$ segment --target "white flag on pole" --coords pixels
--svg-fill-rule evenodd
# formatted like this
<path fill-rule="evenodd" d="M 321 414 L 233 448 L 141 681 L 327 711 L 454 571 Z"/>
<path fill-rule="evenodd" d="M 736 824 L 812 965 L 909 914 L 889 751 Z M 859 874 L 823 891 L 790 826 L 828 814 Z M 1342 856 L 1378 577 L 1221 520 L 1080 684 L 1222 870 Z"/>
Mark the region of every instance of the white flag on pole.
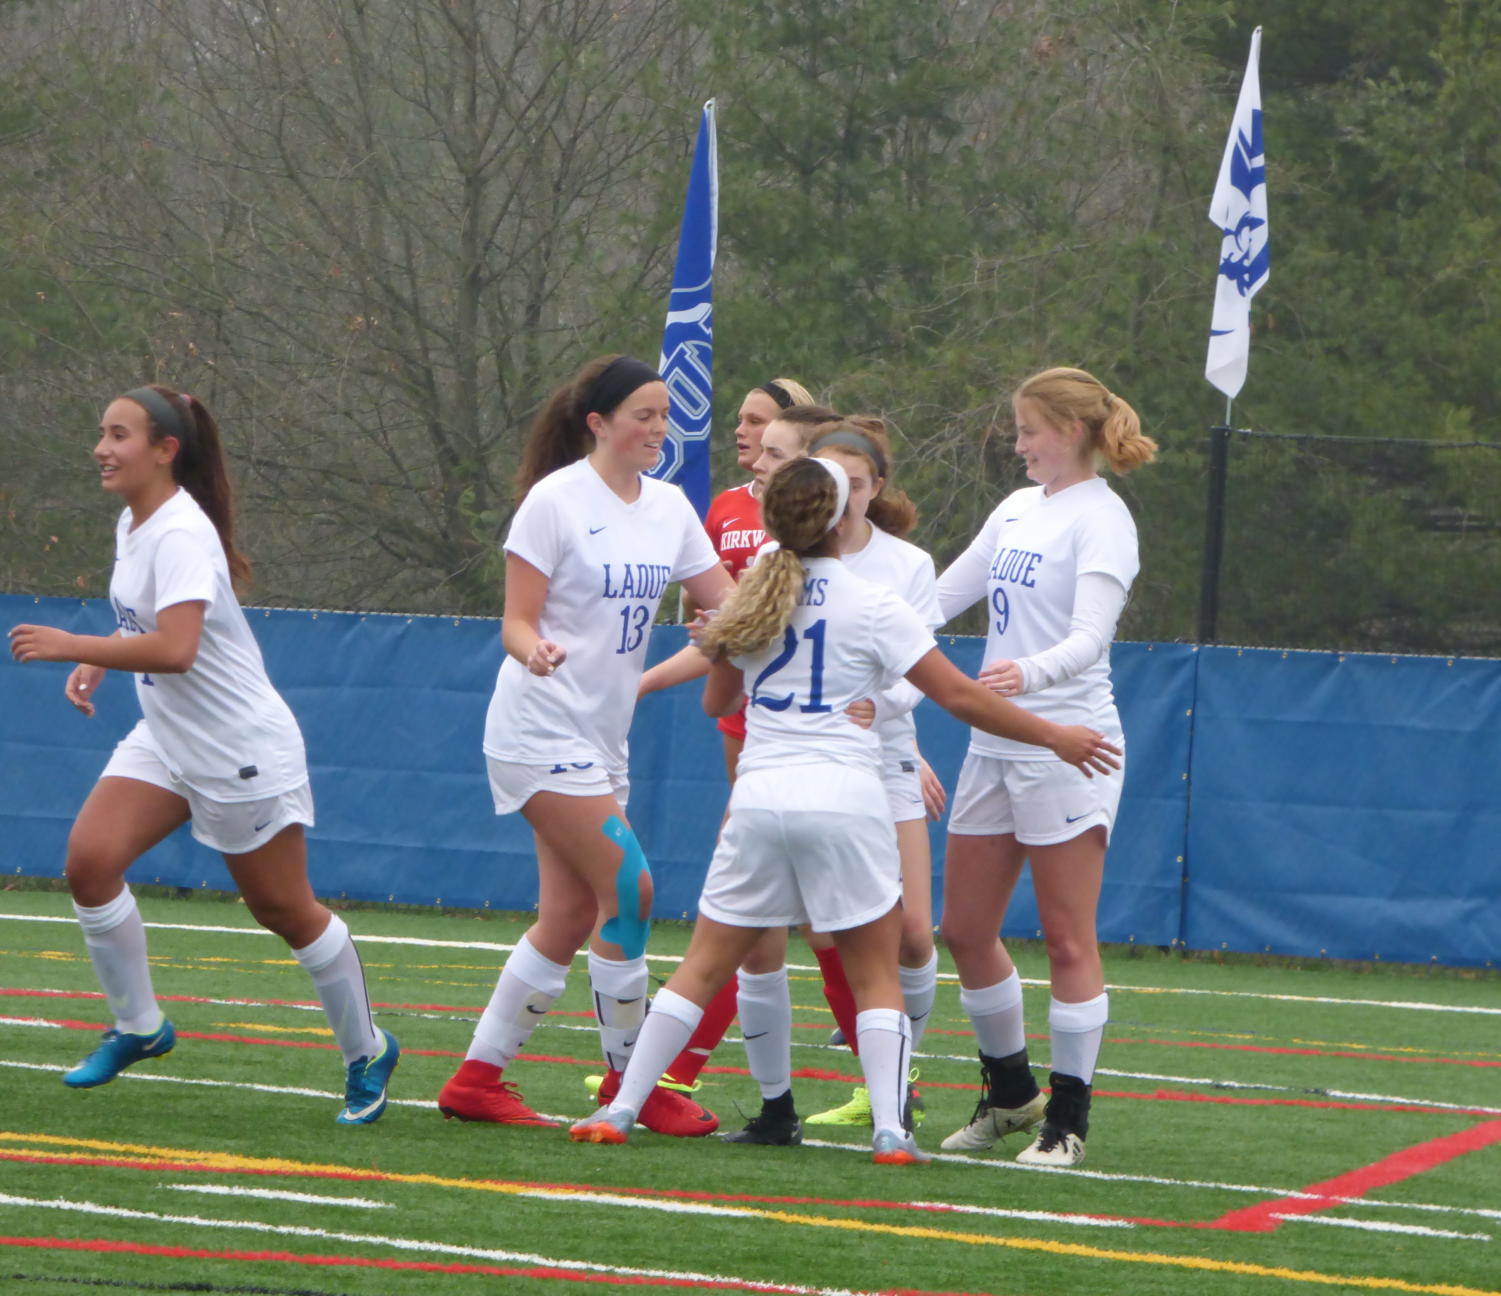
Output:
<path fill-rule="evenodd" d="M 1232 400 L 1240 392 L 1247 373 L 1250 342 L 1250 300 L 1269 278 L 1269 238 L 1259 74 L 1260 27 L 1252 35 L 1249 57 L 1233 121 L 1208 215 L 1212 223 L 1222 231 L 1223 238 L 1205 372 L 1207 380 Z"/>

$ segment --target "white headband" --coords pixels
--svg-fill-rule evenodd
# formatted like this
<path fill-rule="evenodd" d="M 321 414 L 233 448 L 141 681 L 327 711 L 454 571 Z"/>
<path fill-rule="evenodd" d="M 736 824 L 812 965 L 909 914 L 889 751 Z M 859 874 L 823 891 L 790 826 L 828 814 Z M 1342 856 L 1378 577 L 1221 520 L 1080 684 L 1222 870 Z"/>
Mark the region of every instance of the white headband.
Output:
<path fill-rule="evenodd" d="M 849 501 L 850 483 L 846 470 L 837 461 L 827 458 L 814 457 L 813 462 L 820 464 L 833 477 L 836 487 L 836 502 L 832 516 L 826 528 L 826 533 L 833 530 L 845 513 Z"/>

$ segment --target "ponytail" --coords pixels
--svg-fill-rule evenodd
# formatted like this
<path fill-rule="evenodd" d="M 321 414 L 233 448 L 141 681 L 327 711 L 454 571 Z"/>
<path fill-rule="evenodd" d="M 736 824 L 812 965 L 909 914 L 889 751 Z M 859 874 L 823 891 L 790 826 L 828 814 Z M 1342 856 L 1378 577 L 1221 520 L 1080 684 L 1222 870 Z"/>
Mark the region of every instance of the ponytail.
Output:
<path fill-rule="evenodd" d="M 832 515 L 839 503 L 839 490 L 833 473 L 822 464 L 804 459 L 790 461 L 769 479 L 762 500 L 762 518 L 768 534 L 778 541 L 779 548 L 763 555 L 740 578 L 739 583 L 699 639 L 699 646 L 712 657 L 739 656 L 765 647 L 777 639 L 789 624 L 802 592 L 805 576 L 801 560 L 805 556 L 818 556 L 825 547 L 835 520 Z"/>
<path fill-rule="evenodd" d="M 252 564 L 233 542 L 236 512 L 220 431 L 212 415 L 196 397 L 156 383 L 123 394 L 147 411 L 149 440 L 155 444 L 170 435 L 178 441 L 178 450 L 171 463 L 173 480 L 189 493 L 212 522 L 220 538 L 234 588 L 238 591 L 248 588 L 252 579 Z"/>
<path fill-rule="evenodd" d="M 1027 379 L 1015 392 L 1014 399 L 1030 399 L 1038 404 L 1049 421 L 1059 426 L 1068 426 L 1076 419 L 1084 425 L 1092 447 L 1116 473 L 1126 473 L 1153 460 L 1158 447 L 1156 442 L 1143 434 L 1138 414 L 1127 402 L 1086 371 L 1069 368 L 1052 368 Z"/>
<path fill-rule="evenodd" d="M 629 395 L 647 382 L 662 381 L 656 370 L 630 356 L 617 353 L 598 357 L 585 364 L 568 382 L 553 392 L 532 422 L 527 433 L 514 483 L 516 502 L 520 503 L 538 480 L 592 453 L 596 440 L 586 420 L 589 413 L 611 414 Z"/>
<path fill-rule="evenodd" d="M 845 421 L 858 432 L 858 436 L 832 443 L 829 448 L 837 448 L 866 460 L 874 477 L 882 482 L 881 491 L 872 498 L 867 508 L 866 518 L 873 524 L 896 538 L 904 538 L 914 530 L 919 518 L 917 506 L 903 490 L 890 484 L 892 461 L 889 436 L 884 419 L 873 415 L 852 415 Z M 823 447 L 823 437 L 815 444 L 812 452 L 817 455 Z"/>

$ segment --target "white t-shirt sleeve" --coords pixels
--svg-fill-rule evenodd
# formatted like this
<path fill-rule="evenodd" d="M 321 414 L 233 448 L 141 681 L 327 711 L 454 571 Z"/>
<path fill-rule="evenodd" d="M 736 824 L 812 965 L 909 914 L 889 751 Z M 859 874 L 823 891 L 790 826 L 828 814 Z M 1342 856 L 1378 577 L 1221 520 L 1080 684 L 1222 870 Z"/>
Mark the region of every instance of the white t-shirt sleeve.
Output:
<path fill-rule="evenodd" d="M 202 601 L 208 607 L 213 605 L 216 582 L 216 571 L 212 556 L 204 550 L 203 541 L 186 530 L 171 530 L 162 535 L 152 556 L 152 572 L 155 589 L 155 612 L 183 602 Z"/>
<path fill-rule="evenodd" d="M 517 510 L 504 543 L 504 550 L 522 559 L 550 578 L 562 557 L 563 541 L 559 504 L 551 492 L 534 487 Z"/>
<path fill-rule="evenodd" d="M 1139 570 L 1138 540 L 1134 520 L 1126 507 L 1118 503 L 1117 507 L 1094 510 L 1080 518 L 1076 529 L 1075 560 L 1076 577 L 1091 573 L 1099 573 L 1113 578 L 1127 592 Z"/>
<path fill-rule="evenodd" d="M 932 633 L 915 612 L 896 594 L 883 590 L 874 611 L 871 639 L 880 646 L 881 658 L 888 674 L 881 684 L 884 690 L 903 678 L 914 665 L 937 646 Z"/>
<path fill-rule="evenodd" d="M 701 522 L 684 495 L 682 514 L 683 535 L 671 579 L 681 581 L 692 578 L 718 565 L 719 557 Z"/>
<path fill-rule="evenodd" d="M 986 597 L 990 567 L 995 557 L 1001 523 L 999 506 L 990 516 L 971 544 L 937 579 L 936 594 L 941 616 L 940 624 L 948 621 Z"/>
<path fill-rule="evenodd" d="M 1065 639 L 1045 650 L 1018 660 L 1023 678 L 1022 692 L 1030 693 L 1054 686 L 1079 674 L 1106 654 L 1113 639 L 1117 622 L 1126 602 L 1126 590 L 1114 576 L 1095 571 L 1084 571 L 1076 577 L 1074 605 L 1068 634 Z"/>

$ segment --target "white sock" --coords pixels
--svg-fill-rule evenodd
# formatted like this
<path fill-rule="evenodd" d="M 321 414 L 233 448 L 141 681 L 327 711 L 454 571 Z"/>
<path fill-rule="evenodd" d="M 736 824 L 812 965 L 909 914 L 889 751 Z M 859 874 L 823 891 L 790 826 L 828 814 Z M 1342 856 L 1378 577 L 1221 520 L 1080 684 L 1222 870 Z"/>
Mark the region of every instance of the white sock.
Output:
<path fill-rule="evenodd" d="M 525 933 L 517 942 L 503 969 L 466 1054 L 466 1060 L 478 1060 L 504 1069 L 522 1048 L 533 1030 L 564 989 L 568 968 L 538 954 Z"/>
<path fill-rule="evenodd" d="M 684 997 L 664 987 L 653 996 L 651 1008 L 642 1025 L 616 1097 L 610 1105 L 612 1111 L 628 1111 L 635 1117 L 670 1064 L 688 1042 L 703 1016 L 703 1009 Z"/>
<path fill-rule="evenodd" d="M 783 967 L 773 972 L 761 974 L 738 973 L 737 1005 L 749 1070 L 759 1087 L 763 1098 L 775 1098 L 789 1091 L 791 1086 L 791 1061 L 790 1057 L 792 1018 L 787 968 Z"/>
<path fill-rule="evenodd" d="M 346 1066 L 362 1058 L 373 1058 L 381 1046 L 372 1017 L 362 964 L 347 926 L 338 915 L 332 915 L 323 933 L 307 946 L 292 951 L 299 964 L 309 973 Z"/>
<path fill-rule="evenodd" d="M 164 1018 L 154 994 L 150 974 L 144 926 L 132 893 L 127 885 L 116 898 L 104 905 L 91 908 L 74 904 L 74 910 L 82 928 L 87 951 L 118 1031 L 130 1034 L 151 1034 L 158 1030 Z"/>
<path fill-rule="evenodd" d="M 648 975 L 644 956 L 624 961 L 609 960 L 590 950 L 588 957 L 589 974 L 605 1064 L 611 1070 L 624 1071 L 646 1016 Z"/>
<path fill-rule="evenodd" d="M 1064 1003 L 1052 998 L 1050 1006 L 1049 1021 L 1052 1044 L 1052 1071 L 1077 1077 L 1087 1084 L 1091 1083 L 1102 1043 L 1109 1010 L 1108 993 L 1102 993 L 1092 999 L 1077 1003 Z"/>
<path fill-rule="evenodd" d="M 907 1014 L 893 1009 L 870 1009 L 858 1013 L 856 1023 L 860 1058 L 870 1098 L 873 1130 L 902 1130 L 902 1112 L 906 1101 L 910 1055 L 910 1035 Z"/>
<path fill-rule="evenodd" d="M 936 997 L 938 956 L 935 948 L 926 964 L 918 968 L 898 967 L 905 1008 L 910 1023 L 912 1051 L 916 1051 L 926 1028 Z"/>
<path fill-rule="evenodd" d="M 961 986 L 960 995 L 961 1005 L 971 1020 L 980 1052 L 991 1057 L 1008 1057 L 1026 1047 L 1023 1019 L 1023 994 L 1019 975 L 1013 967 L 1013 972 L 1001 982 L 972 990 Z"/>

